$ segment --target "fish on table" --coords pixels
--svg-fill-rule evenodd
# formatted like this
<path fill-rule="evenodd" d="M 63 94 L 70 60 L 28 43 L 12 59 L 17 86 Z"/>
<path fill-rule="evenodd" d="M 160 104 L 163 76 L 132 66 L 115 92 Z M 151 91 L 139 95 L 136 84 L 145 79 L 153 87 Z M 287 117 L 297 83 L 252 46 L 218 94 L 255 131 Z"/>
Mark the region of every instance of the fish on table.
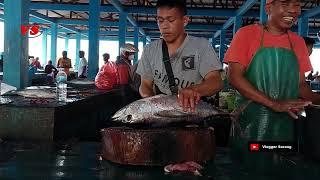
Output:
<path fill-rule="evenodd" d="M 51 89 L 53 88 L 32 88 L 34 89 L 28 88 L 30 89 L 16 90 L 10 91 L 5 94 L 2 95 L 7 96 L 13 96 L 17 95 L 22 96 L 26 98 L 41 98 L 52 99 L 56 98 L 56 93 Z"/>
<path fill-rule="evenodd" d="M 170 123 L 175 122 L 188 122 L 195 123 L 200 122 L 207 118 L 218 114 L 219 112 L 218 110 L 208 103 L 201 101 L 196 105 L 195 112 L 185 112 L 179 104 L 177 100 L 177 96 L 169 95 L 158 95 L 146 98 L 135 101 L 129 104 L 118 111 L 112 116 L 112 120 L 115 122 L 127 123 L 132 124 L 151 124 L 158 125 Z"/>

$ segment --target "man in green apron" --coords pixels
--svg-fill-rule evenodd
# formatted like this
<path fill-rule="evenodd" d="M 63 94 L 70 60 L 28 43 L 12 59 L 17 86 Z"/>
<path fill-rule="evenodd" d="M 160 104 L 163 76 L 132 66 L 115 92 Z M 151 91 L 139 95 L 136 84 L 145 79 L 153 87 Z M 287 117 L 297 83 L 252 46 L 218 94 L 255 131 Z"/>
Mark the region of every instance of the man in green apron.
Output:
<path fill-rule="evenodd" d="M 294 118 L 297 118 L 294 112 L 301 109 L 310 104 L 320 102 L 320 95 L 314 94 L 305 82 L 304 73 L 311 70 L 311 66 L 306 45 L 301 37 L 289 30 L 293 26 L 301 12 L 300 0 L 267 0 L 266 9 L 268 16 L 268 22 L 264 25 L 251 25 L 241 28 L 236 34 L 231 43 L 230 47 L 226 53 L 225 62 L 229 64 L 229 71 L 228 76 L 230 83 L 236 88 L 239 93 L 237 100 L 238 106 L 247 102 L 251 102 L 241 114 L 239 122 L 240 124 L 241 137 L 233 139 L 233 147 L 244 160 L 250 160 L 254 161 L 261 160 L 258 164 L 251 163 L 252 166 L 263 165 L 274 157 L 274 153 L 249 153 L 248 141 L 281 141 L 294 142 Z"/>

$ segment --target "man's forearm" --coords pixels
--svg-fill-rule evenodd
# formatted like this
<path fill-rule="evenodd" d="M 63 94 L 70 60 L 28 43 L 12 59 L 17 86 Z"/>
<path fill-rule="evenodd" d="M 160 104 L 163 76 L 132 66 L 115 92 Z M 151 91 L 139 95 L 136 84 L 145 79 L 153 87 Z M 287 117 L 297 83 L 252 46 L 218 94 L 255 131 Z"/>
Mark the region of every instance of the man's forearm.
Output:
<path fill-rule="evenodd" d="M 273 100 L 260 91 L 258 90 L 253 86 L 252 86 L 250 82 L 242 76 L 238 76 L 240 77 L 233 77 L 229 79 L 230 84 L 236 88 L 240 93 L 241 94 L 245 97 L 258 103 L 268 107 L 272 107 L 273 105 Z"/>
<path fill-rule="evenodd" d="M 223 87 L 223 85 L 222 81 L 217 81 L 213 83 L 212 83 L 208 81 L 205 81 L 200 84 L 196 84 L 198 85 L 191 86 L 191 88 L 197 91 L 200 95 L 201 96 L 211 96 L 215 94 L 220 91 Z"/>
<path fill-rule="evenodd" d="M 202 82 L 199 84 L 194 85 L 189 88 L 191 88 L 198 92 L 200 95 L 201 96 L 211 96 L 215 94 L 220 91 L 223 87 L 223 82 L 219 71 L 212 71 L 208 73 L 207 74 Z"/>
<path fill-rule="evenodd" d="M 141 86 L 139 88 L 139 92 L 142 98 L 151 97 L 149 96 L 154 96 L 155 95 L 152 89 Z"/>

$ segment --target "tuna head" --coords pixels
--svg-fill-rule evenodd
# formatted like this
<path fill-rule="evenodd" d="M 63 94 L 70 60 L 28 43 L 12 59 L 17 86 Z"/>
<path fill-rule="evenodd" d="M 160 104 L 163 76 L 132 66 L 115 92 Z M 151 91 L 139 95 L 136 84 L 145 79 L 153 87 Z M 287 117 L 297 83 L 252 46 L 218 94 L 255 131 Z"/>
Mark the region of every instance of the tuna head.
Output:
<path fill-rule="evenodd" d="M 216 114 L 219 112 L 209 104 L 201 101 L 196 105 L 196 112 L 184 112 L 178 103 L 176 96 L 160 95 L 154 96 L 138 100 L 124 107 L 115 113 L 112 118 L 115 121 L 120 121 L 124 123 L 144 123 L 148 124 L 153 123 L 166 123 L 184 121 L 198 121 Z"/>

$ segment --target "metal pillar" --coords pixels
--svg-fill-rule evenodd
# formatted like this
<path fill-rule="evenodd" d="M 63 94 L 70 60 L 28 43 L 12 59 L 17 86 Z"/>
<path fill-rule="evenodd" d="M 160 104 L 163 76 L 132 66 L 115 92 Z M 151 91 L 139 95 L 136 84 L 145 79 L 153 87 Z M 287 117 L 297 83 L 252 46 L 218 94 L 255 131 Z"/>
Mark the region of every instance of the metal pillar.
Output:
<path fill-rule="evenodd" d="M 45 65 L 47 64 L 47 37 L 48 31 L 45 29 L 43 29 L 42 38 L 42 54 L 41 63 Z"/>
<path fill-rule="evenodd" d="M 76 56 L 75 69 L 78 70 L 79 64 L 79 60 L 80 60 L 79 56 L 79 52 L 81 48 L 81 33 L 78 32 L 76 35 Z"/>
<path fill-rule="evenodd" d="M 119 55 L 120 53 L 120 47 L 124 45 L 125 43 L 126 37 L 127 21 L 127 13 L 120 13 L 119 22 Z"/>
<path fill-rule="evenodd" d="M 211 44 L 213 48 L 215 48 L 216 42 L 216 38 L 215 40 L 214 33 L 211 39 Z"/>
<path fill-rule="evenodd" d="M 134 44 L 138 49 L 139 45 L 139 29 L 140 28 L 136 27 L 134 29 Z M 138 52 L 135 53 L 135 58 L 133 64 L 134 62 L 134 64 L 138 62 Z"/>
<path fill-rule="evenodd" d="M 308 36 L 309 29 L 308 22 L 308 18 L 304 17 L 302 17 L 298 19 L 298 34 L 301 36 Z"/>
<path fill-rule="evenodd" d="M 94 79 L 99 69 L 99 42 L 100 14 L 100 1 L 96 0 L 90 0 L 89 3 L 89 43 L 88 62 L 88 78 L 90 79 Z"/>
<path fill-rule="evenodd" d="M 266 23 L 268 18 L 265 10 L 266 0 L 261 0 L 260 3 L 260 23 L 262 24 Z"/>
<path fill-rule="evenodd" d="M 144 48 L 147 42 L 146 36 L 143 36 L 142 40 L 143 42 L 143 46 Z"/>
<path fill-rule="evenodd" d="M 68 49 L 69 45 L 69 35 L 66 35 L 65 40 L 65 51 L 69 52 L 68 51 L 69 47 Z"/>
<path fill-rule="evenodd" d="M 148 36 L 146 36 L 146 43 L 150 44 L 151 42 L 151 38 Z"/>
<path fill-rule="evenodd" d="M 234 20 L 233 33 L 234 36 L 238 30 L 242 25 L 242 16 L 236 16 Z"/>
<path fill-rule="evenodd" d="M 220 61 L 223 62 L 225 50 L 225 42 L 226 34 L 226 30 L 221 30 L 220 38 L 220 42 L 219 55 Z"/>
<path fill-rule="evenodd" d="M 55 23 L 51 23 L 51 51 L 50 58 L 52 62 L 53 65 L 58 65 L 56 64 L 57 62 L 57 24 Z"/>
<path fill-rule="evenodd" d="M 5 83 L 14 86 L 18 89 L 21 89 L 27 86 L 28 82 L 28 35 L 22 35 L 21 30 L 20 31 L 22 25 L 29 26 L 29 7 L 30 1 L 20 1 L 4 0 L 4 7 L 5 11 L 4 16 L 4 76 L 3 78 Z"/>

